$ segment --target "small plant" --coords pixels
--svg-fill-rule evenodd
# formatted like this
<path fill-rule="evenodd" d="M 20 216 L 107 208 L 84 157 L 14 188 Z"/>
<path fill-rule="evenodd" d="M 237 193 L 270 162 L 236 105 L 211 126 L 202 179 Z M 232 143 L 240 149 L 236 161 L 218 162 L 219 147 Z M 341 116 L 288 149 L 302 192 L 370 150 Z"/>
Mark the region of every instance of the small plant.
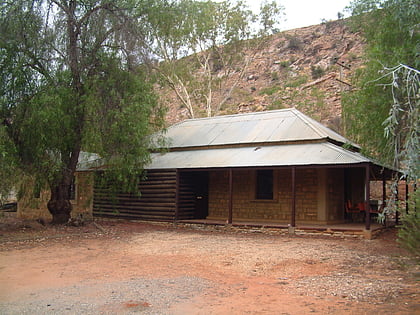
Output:
<path fill-rule="evenodd" d="M 349 52 L 348 58 L 350 61 L 354 61 L 358 59 L 359 58 L 358 55 L 354 54 L 356 53 L 351 52 L 350 54 Z"/>
<path fill-rule="evenodd" d="M 290 61 L 288 60 L 284 60 L 286 61 L 281 61 L 280 64 L 281 67 L 284 68 L 288 68 L 290 65 Z"/>
<path fill-rule="evenodd" d="M 321 77 L 325 74 L 325 70 L 322 67 L 318 66 L 313 66 L 312 64 L 311 69 L 311 74 L 313 79 L 317 79 Z"/>
<path fill-rule="evenodd" d="M 301 76 L 300 76 L 293 78 L 287 82 L 286 81 L 285 87 L 297 87 L 301 85 L 306 83 L 308 80 L 307 76 L 303 76 L 305 75 Z"/>
<path fill-rule="evenodd" d="M 274 85 L 263 89 L 258 93 L 261 95 L 272 95 L 279 91 L 281 89 L 280 86 Z"/>
<path fill-rule="evenodd" d="M 272 72 L 271 75 L 271 80 L 273 81 L 277 81 L 279 80 L 279 76 L 278 72 Z"/>
<path fill-rule="evenodd" d="M 297 38 L 299 37 L 293 36 L 289 36 L 288 41 L 289 39 L 288 47 L 289 49 L 294 50 L 296 51 L 301 49 L 303 44 L 301 40 L 301 39 Z"/>
<path fill-rule="evenodd" d="M 267 109 L 270 110 L 274 110 L 281 109 L 285 108 L 281 100 L 275 100 L 269 105 L 268 105 Z"/>

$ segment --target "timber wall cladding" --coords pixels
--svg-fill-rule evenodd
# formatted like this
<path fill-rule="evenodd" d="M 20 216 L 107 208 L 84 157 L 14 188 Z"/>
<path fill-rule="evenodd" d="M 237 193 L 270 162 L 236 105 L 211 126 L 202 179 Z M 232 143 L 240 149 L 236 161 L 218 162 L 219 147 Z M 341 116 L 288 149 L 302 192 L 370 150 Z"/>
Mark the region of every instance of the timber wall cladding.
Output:
<path fill-rule="evenodd" d="M 96 175 L 95 179 L 93 205 L 93 212 L 95 216 L 115 217 L 132 219 L 149 220 L 172 220 L 175 218 L 176 198 L 176 170 L 154 170 L 147 172 L 147 179 L 140 182 L 138 188 L 140 193 L 129 193 L 121 191 L 112 192 L 109 185 L 101 183 Z"/>
<path fill-rule="evenodd" d="M 233 219 L 254 220 L 265 220 L 286 221 L 290 220 L 292 198 L 291 179 L 291 169 L 279 169 L 274 171 L 274 196 L 273 200 L 255 200 L 255 170 L 233 170 Z M 296 172 L 296 219 L 302 221 L 312 221 L 317 220 L 317 194 L 318 190 L 317 186 L 318 182 L 317 173 L 315 169 L 298 169 Z M 227 219 L 228 215 L 229 191 L 228 181 L 228 171 L 210 172 L 209 193 L 209 218 Z"/>

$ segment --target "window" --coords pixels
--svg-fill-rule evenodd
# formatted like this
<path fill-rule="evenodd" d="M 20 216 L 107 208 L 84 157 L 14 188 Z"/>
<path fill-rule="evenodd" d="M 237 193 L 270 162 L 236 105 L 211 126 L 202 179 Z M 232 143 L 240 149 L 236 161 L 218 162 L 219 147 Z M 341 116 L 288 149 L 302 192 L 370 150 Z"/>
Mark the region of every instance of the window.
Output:
<path fill-rule="evenodd" d="M 256 175 L 256 199 L 269 200 L 273 200 L 273 170 L 257 170 Z"/>
<path fill-rule="evenodd" d="M 33 190 L 32 194 L 33 192 L 33 198 L 39 199 L 41 195 L 41 191 L 42 187 L 40 182 L 36 180 L 34 184 Z"/>
<path fill-rule="evenodd" d="M 73 177 L 72 180 L 71 185 L 69 187 L 69 192 L 68 197 L 69 195 L 69 200 L 75 200 L 76 198 L 76 184 L 75 177 Z"/>

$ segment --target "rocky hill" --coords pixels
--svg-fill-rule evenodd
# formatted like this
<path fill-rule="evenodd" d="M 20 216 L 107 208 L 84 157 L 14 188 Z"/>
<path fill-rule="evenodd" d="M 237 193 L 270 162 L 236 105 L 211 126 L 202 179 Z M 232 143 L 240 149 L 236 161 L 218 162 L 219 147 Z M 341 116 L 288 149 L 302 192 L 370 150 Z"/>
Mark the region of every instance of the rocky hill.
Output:
<path fill-rule="evenodd" d="M 250 52 L 254 56 L 245 74 L 233 91 L 228 101 L 218 114 L 227 114 L 260 111 L 294 107 L 335 130 L 341 132 L 341 97 L 343 92 L 352 88 L 349 84 L 351 75 L 362 64 L 363 42 L 359 34 L 350 31 L 343 19 L 303 28 L 286 31 L 273 35 L 262 50 Z M 188 111 L 180 106 L 173 93 L 167 93 L 160 94 L 168 107 L 167 121 L 169 125 L 188 118 Z"/>

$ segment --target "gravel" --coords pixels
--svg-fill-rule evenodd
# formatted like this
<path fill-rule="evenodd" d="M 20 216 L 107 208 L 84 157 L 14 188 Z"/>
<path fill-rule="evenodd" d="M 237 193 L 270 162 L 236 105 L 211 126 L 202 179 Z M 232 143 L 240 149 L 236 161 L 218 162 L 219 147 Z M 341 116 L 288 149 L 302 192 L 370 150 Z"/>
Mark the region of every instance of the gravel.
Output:
<path fill-rule="evenodd" d="M 186 277 L 159 279 L 148 279 L 142 278 L 126 281 L 106 283 L 96 283 L 42 290 L 35 293 L 30 293 L 28 297 L 23 300 L 0 304 L 1 315 L 30 314 L 114 314 L 168 314 L 171 305 L 188 301 L 201 292 L 212 287 L 212 283 L 202 278 L 184 276 Z"/>

